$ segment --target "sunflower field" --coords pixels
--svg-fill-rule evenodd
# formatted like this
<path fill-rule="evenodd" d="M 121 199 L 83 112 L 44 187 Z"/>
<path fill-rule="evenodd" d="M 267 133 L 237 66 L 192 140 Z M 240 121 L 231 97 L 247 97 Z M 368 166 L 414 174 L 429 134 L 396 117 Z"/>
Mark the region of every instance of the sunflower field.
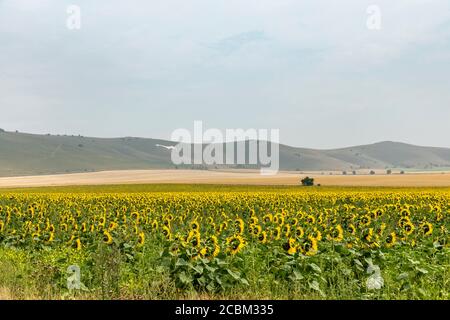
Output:
<path fill-rule="evenodd" d="M 229 189 L 214 191 L 195 191 L 192 185 L 192 191 L 170 192 L 119 192 L 109 193 L 87 192 L 4 192 L 0 194 L 0 293 L 14 298 L 163 299 L 205 298 L 262 299 L 450 299 L 449 225 L 450 219 L 450 189 L 413 190 L 393 189 L 332 189 L 272 188 L 247 191 Z M 79 286 L 69 286 L 73 266 L 79 269 Z"/>

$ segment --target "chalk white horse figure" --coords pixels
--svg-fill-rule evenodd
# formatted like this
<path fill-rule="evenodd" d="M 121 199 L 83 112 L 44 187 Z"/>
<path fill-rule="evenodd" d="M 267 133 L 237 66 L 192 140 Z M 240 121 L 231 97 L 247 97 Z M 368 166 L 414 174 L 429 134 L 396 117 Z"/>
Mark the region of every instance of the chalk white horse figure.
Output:
<path fill-rule="evenodd" d="M 155 145 L 158 147 L 162 147 L 168 150 L 172 150 L 175 149 L 175 146 L 168 146 L 157 144 Z"/>

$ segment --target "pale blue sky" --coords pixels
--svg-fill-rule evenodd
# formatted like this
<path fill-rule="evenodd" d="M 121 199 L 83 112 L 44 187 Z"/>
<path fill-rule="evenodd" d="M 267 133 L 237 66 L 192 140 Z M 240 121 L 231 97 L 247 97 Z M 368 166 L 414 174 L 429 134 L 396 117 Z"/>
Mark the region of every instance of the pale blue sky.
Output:
<path fill-rule="evenodd" d="M 38 133 L 78 134 L 103 137 L 136 136 L 168 139 L 172 131 L 178 128 L 193 129 L 193 120 L 203 120 L 205 128 L 280 128 L 281 142 L 295 146 L 329 148 L 391 140 L 427 145 L 450 147 L 450 2 L 446 0 L 345 0 L 341 1 L 261 0 L 99 0 L 95 1 L 29 0 L 0 0 L 0 128 Z M 71 31 L 66 28 L 68 4 L 78 4 L 81 9 L 81 30 Z M 377 4 L 381 10 L 381 31 L 366 28 L 367 6 Z"/>

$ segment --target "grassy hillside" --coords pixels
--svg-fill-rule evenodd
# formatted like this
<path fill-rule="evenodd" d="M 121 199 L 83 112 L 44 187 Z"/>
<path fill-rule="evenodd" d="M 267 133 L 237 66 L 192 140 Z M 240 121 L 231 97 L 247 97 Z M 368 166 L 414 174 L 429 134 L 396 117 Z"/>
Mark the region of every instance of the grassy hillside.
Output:
<path fill-rule="evenodd" d="M 34 175 L 64 173 L 133 169 L 154 169 L 175 168 L 170 158 L 171 151 L 156 145 L 174 145 L 173 142 L 161 140 L 129 137 L 108 139 L 77 136 L 39 135 L 22 133 L 0 132 L 0 176 Z M 299 170 L 304 171 L 315 170 L 350 170 L 391 168 L 432 169 L 450 167 L 450 149 L 441 148 L 421 147 L 401 143 L 389 142 L 381 142 L 376 144 L 331 150 L 317 150 L 291 147 L 280 144 L 280 170 Z M 251 168 L 256 166 L 244 166 L 237 167 Z"/>

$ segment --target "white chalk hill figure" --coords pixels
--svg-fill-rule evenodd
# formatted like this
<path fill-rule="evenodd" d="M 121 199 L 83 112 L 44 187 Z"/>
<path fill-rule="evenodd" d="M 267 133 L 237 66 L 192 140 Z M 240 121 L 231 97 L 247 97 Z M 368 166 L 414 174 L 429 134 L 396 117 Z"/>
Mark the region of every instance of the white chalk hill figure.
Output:
<path fill-rule="evenodd" d="M 366 286 L 368 290 L 380 290 L 384 285 L 384 280 L 381 275 L 381 271 L 379 266 L 373 264 L 371 259 L 367 259 L 368 264 L 369 263 L 368 267 L 366 271 L 369 274 L 371 274 L 366 281 Z"/>
<path fill-rule="evenodd" d="M 175 149 L 175 146 L 167 146 L 159 144 L 156 144 L 157 147 L 162 147 L 168 150 L 172 150 Z"/>

